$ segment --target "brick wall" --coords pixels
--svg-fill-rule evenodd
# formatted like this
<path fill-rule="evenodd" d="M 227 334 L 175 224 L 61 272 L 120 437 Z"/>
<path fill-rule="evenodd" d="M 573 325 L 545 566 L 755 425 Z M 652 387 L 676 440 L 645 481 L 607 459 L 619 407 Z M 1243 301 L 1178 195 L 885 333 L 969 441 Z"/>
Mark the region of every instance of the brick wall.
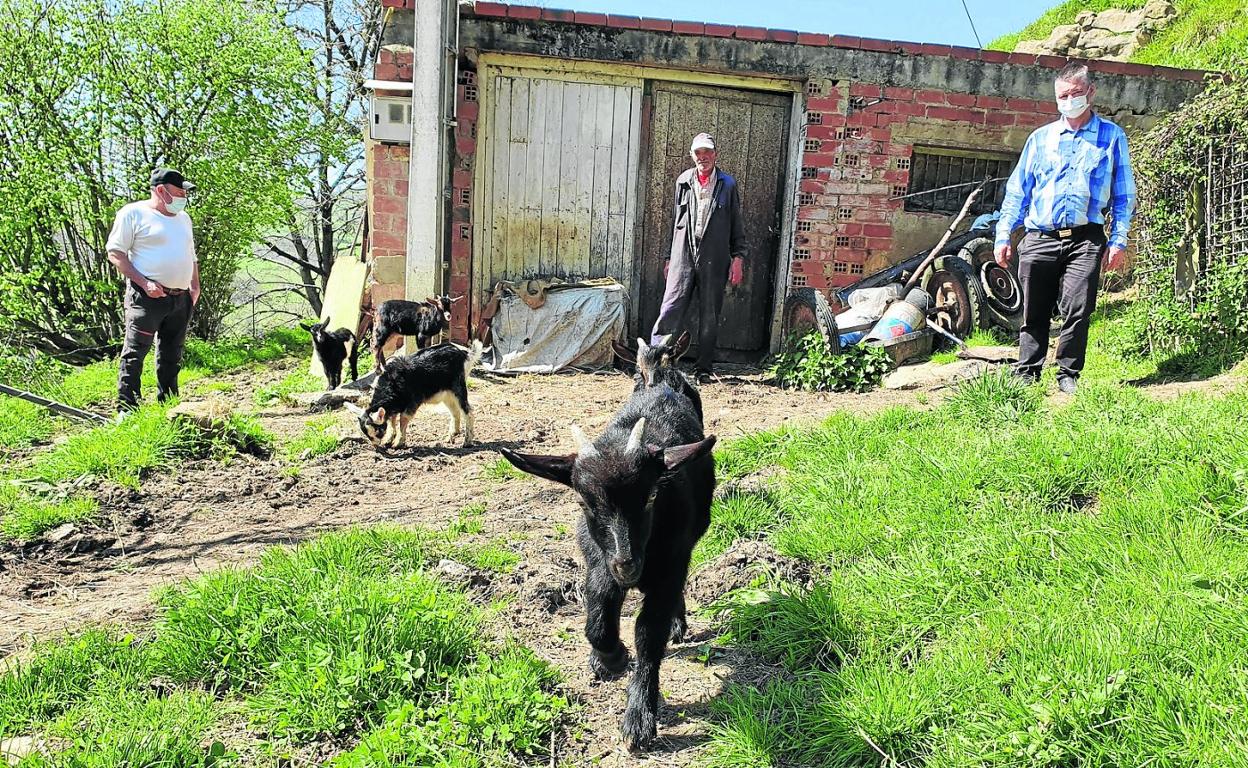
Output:
<path fill-rule="evenodd" d="M 858 83 L 831 85 L 814 79 L 807 95 L 795 242 L 790 284 L 828 290 L 846 286 L 910 253 L 895 253 L 895 228 L 899 217 L 923 217 L 947 225 L 948 215 L 905 214 L 899 195 L 906 193 L 916 135 L 923 135 L 922 127 L 936 128 L 957 146 L 990 150 L 1017 149 L 1030 130 L 1055 118 L 1049 102 L 1000 98 L 934 90 L 919 90 Z"/>

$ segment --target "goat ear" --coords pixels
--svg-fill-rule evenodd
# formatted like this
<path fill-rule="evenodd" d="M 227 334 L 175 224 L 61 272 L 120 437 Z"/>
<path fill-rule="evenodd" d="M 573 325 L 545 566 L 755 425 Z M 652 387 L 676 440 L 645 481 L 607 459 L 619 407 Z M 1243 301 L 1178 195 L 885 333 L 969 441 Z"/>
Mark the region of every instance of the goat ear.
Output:
<path fill-rule="evenodd" d="M 376 411 L 370 414 L 370 418 L 374 424 L 380 425 L 384 423 L 386 419 L 385 407 L 379 407 Z"/>
<path fill-rule="evenodd" d="M 436 306 L 440 306 L 441 302 L 439 298 L 433 297 L 427 297 L 425 301 L 430 304 Z"/>
<path fill-rule="evenodd" d="M 363 408 L 357 404 L 350 402 L 345 402 L 344 405 L 347 411 L 357 416 L 364 415 L 365 412 Z"/>
<path fill-rule="evenodd" d="M 671 349 L 670 354 L 672 360 L 677 360 L 688 350 L 691 339 L 689 332 L 686 330 L 679 335 Z"/>
<path fill-rule="evenodd" d="M 636 364 L 637 360 L 637 355 L 626 347 L 626 346 L 617 340 L 612 340 L 612 347 L 616 355 L 627 363 Z"/>
<path fill-rule="evenodd" d="M 576 459 L 576 454 L 560 456 L 550 455 L 518 454 L 507 449 L 500 449 L 501 454 L 514 466 L 521 471 L 571 487 L 571 479 L 572 469 Z"/>
<path fill-rule="evenodd" d="M 450 301 L 452 304 L 461 300 L 466 297 L 462 296 L 454 297 L 456 298 L 451 298 Z"/>
<path fill-rule="evenodd" d="M 676 471 L 686 464 L 709 454 L 716 441 L 716 437 L 712 435 L 699 442 L 666 448 L 662 451 L 665 468 L 669 471 Z"/>

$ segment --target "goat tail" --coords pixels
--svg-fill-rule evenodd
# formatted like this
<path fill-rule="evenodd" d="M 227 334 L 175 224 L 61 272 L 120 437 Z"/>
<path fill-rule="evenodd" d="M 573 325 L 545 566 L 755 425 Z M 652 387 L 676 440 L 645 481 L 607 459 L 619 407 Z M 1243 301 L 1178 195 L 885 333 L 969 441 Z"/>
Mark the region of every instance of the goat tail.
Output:
<path fill-rule="evenodd" d="M 464 364 L 464 372 L 466 378 L 480 361 L 483 354 L 483 347 L 480 340 L 473 340 L 469 349 L 467 357 Z"/>

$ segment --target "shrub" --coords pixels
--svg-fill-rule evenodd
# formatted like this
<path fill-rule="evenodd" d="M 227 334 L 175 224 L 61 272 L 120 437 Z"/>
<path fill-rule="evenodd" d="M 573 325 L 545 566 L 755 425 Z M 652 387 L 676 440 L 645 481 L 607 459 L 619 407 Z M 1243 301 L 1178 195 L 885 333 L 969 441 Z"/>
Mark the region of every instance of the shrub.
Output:
<path fill-rule="evenodd" d="M 768 371 L 781 387 L 809 391 L 834 391 L 865 392 L 877 387 L 891 367 L 891 361 L 886 351 L 878 346 L 861 344 L 845 349 L 839 354 L 832 354 L 818 331 L 813 331 L 800 338 L 790 337 L 785 346 Z"/>

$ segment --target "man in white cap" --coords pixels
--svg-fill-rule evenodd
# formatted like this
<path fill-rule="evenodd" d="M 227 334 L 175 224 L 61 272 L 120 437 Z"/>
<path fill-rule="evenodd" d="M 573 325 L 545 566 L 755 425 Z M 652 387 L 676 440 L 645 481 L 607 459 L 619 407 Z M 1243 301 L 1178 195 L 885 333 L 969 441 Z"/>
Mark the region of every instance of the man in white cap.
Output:
<path fill-rule="evenodd" d="M 656 344 L 685 325 L 686 313 L 695 307 L 694 294 L 700 323 L 699 345 L 696 366 L 699 380 L 705 382 L 711 376 L 726 282 L 740 286 L 744 275 L 745 239 L 738 186 L 731 176 L 716 168 L 716 148 L 714 139 L 709 133 L 700 133 L 693 139 L 690 154 L 695 166 L 681 174 L 676 183 L 672 244 L 666 268 L 666 287 L 659 315 L 652 332 L 652 343 Z"/>
<path fill-rule="evenodd" d="M 178 375 L 193 307 L 199 299 L 200 283 L 191 220 L 183 210 L 187 201 L 187 193 L 196 187 L 175 170 L 157 167 L 150 177 L 151 195 L 149 199 L 125 205 L 118 212 L 106 246 L 108 259 L 127 280 L 125 294 L 125 336 L 121 355 L 118 385 L 119 408 L 124 411 L 136 408 L 139 402 L 141 372 L 145 358 L 155 342 L 158 397 L 161 401 L 178 395 Z"/>

